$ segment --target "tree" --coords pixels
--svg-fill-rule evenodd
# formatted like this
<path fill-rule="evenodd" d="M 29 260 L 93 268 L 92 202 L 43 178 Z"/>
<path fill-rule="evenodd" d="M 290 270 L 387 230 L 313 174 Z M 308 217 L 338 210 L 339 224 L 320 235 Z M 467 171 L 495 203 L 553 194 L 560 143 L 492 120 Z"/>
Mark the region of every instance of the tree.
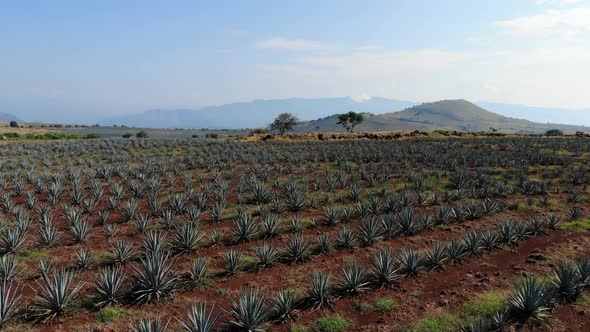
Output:
<path fill-rule="evenodd" d="M 343 126 L 348 132 L 352 133 L 354 129 L 354 127 L 363 122 L 364 120 L 363 114 L 351 111 L 347 113 L 338 115 L 338 120 L 337 124 L 339 124 Z"/>
<path fill-rule="evenodd" d="M 549 129 L 545 134 L 545 136 L 562 136 L 564 135 L 563 131 L 562 131 L 558 129 Z"/>
<path fill-rule="evenodd" d="M 148 133 L 147 132 L 142 130 L 142 131 L 137 132 L 136 137 L 139 138 L 146 138 L 148 137 Z"/>
<path fill-rule="evenodd" d="M 281 135 L 285 133 L 285 132 L 293 130 L 294 126 L 297 125 L 298 119 L 293 115 L 289 113 L 280 113 L 270 125 L 270 129 L 274 131 L 279 131 Z"/>
<path fill-rule="evenodd" d="M 9 125 L 11 128 L 15 128 L 19 126 L 18 125 L 17 121 L 10 121 Z"/>

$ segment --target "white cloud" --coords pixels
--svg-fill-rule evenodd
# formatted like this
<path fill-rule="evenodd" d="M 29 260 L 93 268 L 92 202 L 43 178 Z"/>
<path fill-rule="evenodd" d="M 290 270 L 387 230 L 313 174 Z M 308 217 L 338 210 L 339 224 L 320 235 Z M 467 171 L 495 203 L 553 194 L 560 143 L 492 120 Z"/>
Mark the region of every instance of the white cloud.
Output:
<path fill-rule="evenodd" d="M 297 61 L 303 64 L 339 71 L 361 74 L 379 73 L 377 74 L 411 72 L 432 70 L 461 62 L 469 58 L 471 54 L 460 52 L 453 52 L 437 50 L 417 50 L 415 51 L 383 52 L 359 52 L 348 55 L 340 55 L 312 56 L 300 58 Z"/>
<path fill-rule="evenodd" d="M 258 48 L 269 49 L 280 49 L 292 51 L 305 51 L 324 50 L 332 48 L 332 46 L 318 42 L 302 39 L 289 39 L 281 37 L 276 37 L 266 40 L 259 41 L 255 44 Z"/>
<path fill-rule="evenodd" d="M 520 36 L 535 37 L 557 37 L 563 40 L 571 41 L 583 37 L 590 35 L 590 6 L 583 6 L 565 9 L 553 10 L 547 10 L 542 13 L 513 19 L 500 21 L 495 22 L 495 25 L 504 29 L 509 33 Z"/>

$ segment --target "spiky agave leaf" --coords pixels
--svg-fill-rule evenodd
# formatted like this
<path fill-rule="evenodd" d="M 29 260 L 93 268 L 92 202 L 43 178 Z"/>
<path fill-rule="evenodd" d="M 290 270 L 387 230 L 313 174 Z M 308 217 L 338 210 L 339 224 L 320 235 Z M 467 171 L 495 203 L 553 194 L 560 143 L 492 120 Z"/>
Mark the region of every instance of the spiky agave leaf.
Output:
<path fill-rule="evenodd" d="M 312 273 L 310 287 L 308 291 L 308 296 L 310 301 L 314 308 L 314 309 L 318 309 L 327 306 L 331 307 L 332 299 L 331 276 L 330 274 L 322 271 Z"/>
<path fill-rule="evenodd" d="M 198 223 L 186 223 L 177 227 L 173 234 L 172 243 L 172 248 L 175 252 L 180 253 L 188 253 L 196 251 L 199 247 L 202 239 L 204 235 L 200 228 Z"/>
<path fill-rule="evenodd" d="M 262 331 L 264 327 L 267 323 L 272 309 L 267 304 L 267 298 L 265 294 L 259 292 L 258 288 L 250 288 L 239 293 L 237 299 L 231 299 L 231 309 L 225 311 L 230 317 L 228 324 L 235 328 L 247 331 Z"/>
<path fill-rule="evenodd" d="M 208 306 L 206 300 L 197 305 L 193 305 L 191 309 L 187 313 L 187 320 L 179 320 L 184 332 L 213 332 L 215 325 L 220 321 L 221 314 L 215 310 L 215 305 Z"/>
<path fill-rule="evenodd" d="M 13 282 L 3 281 L 2 280 L 0 290 L 0 327 L 10 319 L 15 311 L 21 297 L 21 288 L 17 287 L 13 287 Z"/>
<path fill-rule="evenodd" d="M 165 322 L 162 321 L 158 315 L 153 320 L 149 318 L 144 318 L 140 320 L 133 323 L 132 328 L 132 332 L 164 332 L 168 331 L 169 320 Z"/>
<path fill-rule="evenodd" d="M 93 256 L 91 252 L 87 249 L 83 248 L 80 248 L 76 253 L 77 268 L 81 270 L 85 270 L 89 268 L 92 263 Z"/>
<path fill-rule="evenodd" d="M 288 261 L 293 263 L 298 262 L 305 261 L 307 258 L 309 253 L 308 250 L 308 245 L 304 238 L 299 234 L 293 234 L 287 243 L 287 245 L 283 252 L 283 257 Z"/>
<path fill-rule="evenodd" d="M 422 254 L 418 251 L 414 250 L 414 248 L 408 248 L 399 255 L 398 260 L 399 258 L 400 270 L 401 272 L 408 277 L 417 275 L 420 269 L 423 267 L 424 263 L 422 258 Z"/>
<path fill-rule="evenodd" d="M 532 276 L 519 280 L 514 283 L 514 292 L 509 299 L 511 311 L 521 319 L 525 320 L 531 317 L 538 319 L 542 319 L 546 316 L 545 312 L 549 310 L 552 305 L 552 301 L 553 295 L 545 284 L 545 281 Z"/>
<path fill-rule="evenodd" d="M 12 281 L 16 276 L 18 272 L 18 267 L 19 265 L 15 255 L 10 254 L 0 257 L 0 281 Z"/>
<path fill-rule="evenodd" d="M 435 270 L 443 270 L 443 266 L 448 260 L 448 254 L 446 249 L 440 242 L 436 241 L 426 252 L 425 261 L 426 259 L 426 264 L 430 269 Z"/>
<path fill-rule="evenodd" d="M 276 250 L 276 246 L 272 243 L 263 242 L 262 245 L 255 247 L 255 255 L 259 258 L 259 267 L 267 267 L 272 265 L 276 260 L 278 255 L 278 251 Z"/>
<path fill-rule="evenodd" d="M 317 249 L 318 248 L 319 253 L 328 253 L 330 250 L 330 238 L 328 234 L 319 234 L 317 238 L 318 245 Z"/>
<path fill-rule="evenodd" d="M 336 242 L 339 247 L 347 249 L 352 249 L 356 245 L 357 241 L 356 235 L 346 226 L 344 226 L 338 233 L 336 238 Z"/>
<path fill-rule="evenodd" d="M 342 292 L 347 295 L 355 295 L 369 290 L 369 286 L 370 284 L 366 275 L 365 270 L 358 262 L 352 262 L 344 265 L 341 270 L 341 274 L 340 279 L 338 284 Z"/>
<path fill-rule="evenodd" d="M 222 257 L 224 262 L 225 267 L 228 275 L 233 275 L 238 271 L 241 266 L 241 256 L 242 256 L 240 252 L 236 250 L 230 249 L 224 253 Z"/>
<path fill-rule="evenodd" d="M 584 287 L 589 285 L 590 283 L 590 259 L 588 258 L 582 258 L 576 262 L 576 266 L 580 277 L 580 281 L 581 283 Z"/>
<path fill-rule="evenodd" d="M 373 244 L 380 239 L 382 231 L 380 226 L 378 222 L 373 218 L 366 218 L 359 226 L 358 231 L 360 235 L 361 240 L 364 245 L 368 246 Z"/>
<path fill-rule="evenodd" d="M 175 260 L 169 258 L 169 254 L 163 251 L 155 251 L 142 258 L 140 264 L 133 264 L 134 276 L 134 289 L 132 293 L 135 302 L 147 303 L 158 302 L 165 298 L 173 296 L 176 290 L 178 278 L 175 274 L 173 268 Z"/>
<path fill-rule="evenodd" d="M 550 280 L 555 296 L 560 300 L 564 302 L 571 302 L 576 300 L 581 293 L 582 287 L 583 286 L 577 266 L 570 262 L 561 262 L 553 268 L 554 277 Z"/>
<path fill-rule="evenodd" d="M 382 250 L 375 255 L 370 274 L 372 281 L 377 285 L 381 287 L 389 287 L 397 282 L 397 280 L 399 277 L 399 268 L 397 264 L 394 256 L 391 251 L 387 250 Z"/>
<path fill-rule="evenodd" d="M 98 302 L 95 305 L 99 307 L 107 306 L 107 305 L 120 303 L 124 296 L 125 296 L 126 276 L 125 272 L 119 267 L 109 268 L 102 269 L 94 279 L 95 287 Z"/>
<path fill-rule="evenodd" d="M 42 274 L 42 278 L 35 281 L 37 286 L 35 287 L 36 298 L 32 301 L 31 306 L 32 315 L 39 319 L 52 320 L 61 316 L 69 310 L 70 310 L 82 287 L 81 283 L 73 285 L 74 274 L 65 270 L 60 270 L 50 275 L 46 274 Z"/>
<path fill-rule="evenodd" d="M 274 314 L 280 322 L 290 321 L 294 319 L 293 313 L 297 306 L 299 302 L 299 300 L 296 292 L 292 290 L 280 290 L 274 298 L 273 304 Z"/>
<path fill-rule="evenodd" d="M 118 240 L 108 251 L 108 259 L 111 264 L 124 264 L 130 261 L 133 257 L 133 247 L 131 243 L 123 240 Z"/>
<path fill-rule="evenodd" d="M 247 242 L 253 239 L 256 235 L 258 231 L 258 226 L 254 219 L 251 215 L 245 214 L 240 214 L 232 220 L 233 230 L 233 236 L 237 242 Z"/>
<path fill-rule="evenodd" d="M 4 254 L 13 253 L 17 252 L 24 244 L 26 239 L 26 231 L 19 228 L 13 228 L 7 230 L 0 234 L 0 254 Z"/>

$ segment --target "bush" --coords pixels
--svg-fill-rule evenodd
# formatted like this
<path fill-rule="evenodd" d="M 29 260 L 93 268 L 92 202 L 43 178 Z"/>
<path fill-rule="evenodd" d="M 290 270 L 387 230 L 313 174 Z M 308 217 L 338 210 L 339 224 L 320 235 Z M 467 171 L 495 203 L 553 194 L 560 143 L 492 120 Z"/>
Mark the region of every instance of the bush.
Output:
<path fill-rule="evenodd" d="M 133 313 L 124 309 L 119 309 L 108 307 L 103 309 L 96 315 L 95 320 L 100 323 L 107 323 L 118 320 L 122 318 L 137 316 Z"/>
<path fill-rule="evenodd" d="M 564 135 L 563 131 L 562 131 L 558 129 L 549 129 L 545 134 L 545 136 L 562 136 Z"/>
<path fill-rule="evenodd" d="M 149 136 L 147 132 L 142 130 L 143 131 L 141 131 L 137 133 L 136 132 L 136 137 L 139 138 L 148 138 L 148 136 Z"/>
<path fill-rule="evenodd" d="M 344 318 L 339 315 L 333 316 L 328 316 L 318 319 L 315 324 L 315 327 L 318 332 L 340 332 L 345 331 L 352 326 L 352 322 Z"/>
<path fill-rule="evenodd" d="M 17 128 L 18 126 L 18 125 L 17 121 L 10 121 L 9 126 L 12 128 Z"/>
<path fill-rule="evenodd" d="M 83 135 L 83 139 L 97 139 L 102 137 L 95 133 L 90 133 L 88 134 L 84 136 Z"/>
<path fill-rule="evenodd" d="M 132 133 L 127 133 L 129 132 L 125 133 L 121 136 L 124 138 L 131 138 L 133 136 Z"/>
<path fill-rule="evenodd" d="M 395 299 L 390 298 L 386 297 L 382 297 L 375 300 L 375 302 L 374 306 L 377 311 L 389 311 L 393 309 L 396 305 L 397 303 Z"/>

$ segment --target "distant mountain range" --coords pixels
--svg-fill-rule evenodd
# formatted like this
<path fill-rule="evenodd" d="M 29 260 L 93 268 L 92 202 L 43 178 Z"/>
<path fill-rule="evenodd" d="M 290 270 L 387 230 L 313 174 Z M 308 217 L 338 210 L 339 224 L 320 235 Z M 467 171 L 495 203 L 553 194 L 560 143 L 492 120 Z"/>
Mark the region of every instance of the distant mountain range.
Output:
<path fill-rule="evenodd" d="M 100 124 L 109 125 L 124 125 L 136 127 L 157 128 L 209 128 L 213 129 L 232 128 L 250 128 L 265 127 L 280 113 L 286 112 L 294 114 L 301 120 L 306 121 L 352 110 L 359 112 L 367 112 L 378 114 L 401 110 L 416 104 L 415 102 L 375 98 L 359 102 L 347 97 L 342 98 L 331 98 L 305 99 L 301 98 L 269 100 L 259 100 L 206 107 L 196 110 L 181 109 L 177 110 L 152 110 L 139 114 L 122 116 L 105 120 Z"/>
<path fill-rule="evenodd" d="M 20 121 L 20 119 L 16 116 L 12 114 L 1 112 L 0 113 L 0 121 Z"/>
<path fill-rule="evenodd" d="M 152 128 L 201 128 L 220 129 L 253 128 L 266 127 L 278 113 L 288 112 L 297 116 L 303 123 L 297 127 L 296 131 L 342 131 L 334 115 L 351 111 L 372 114 L 366 116 L 365 123 L 358 127 L 358 131 L 419 130 L 427 130 L 444 129 L 466 131 L 480 131 L 492 128 L 508 132 L 538 133 L 554 127 L 570 132 L 590 129 L 586 127 L 573 125 L 556 125 L 547 123 L 554 119 L 567 119 L 569 113 L 571 118 L 575 118 L 571 113 L 580 111 L 552 109 L 490 103 L 482 103 L 478 106 L 464 100 L 453 100 L 422 104 L 414 102 L 375 97 L 365 100 L 357 101 L 348 97 L 336 98 L 259 100 L 206 107 L 195 110 L 186 109 L 172 110 L 152 110 L 139 114 L 122 116 L 105 120 L 100 124 Z M 537 120 L 544 123 L 536 123 L 528 120 Z M 518 116 L 527 120 L 517 119 Z"/>
<path fill-rule="evenodd" d="M 425 104 L 420 104 L 416 102 L 375 97 L 359 100 L 348 97 L 307 99 L 301 98 L 266 100 L 258 100 L 192 109 L 150 110 L 142 113 L 113 116 L 108 114 L 116 114 L 116 109 L 65 104 L 54 101 L 0 98 L 0 119 L 5 121 L 18 120 L 16 114 L 25 121 L 49 123 L 119 125 L 142 128 L 200 128 L 220 129 L 265 128 L 279 113 L 286 112 L 293 113 L 303 122 L 296 130 L 301 131 L 339 131 L 343 130 L 336 122 L 334 115 L 351 111 L 371 114 L 358 129 L 366 131 L 451 129 L 456 130 L 487 130 L 491 127 L 507 132 L 539 132 L 549 128 L 561 128 L 568 132 L 588 129 L 577 124 L 590 124 L 590 110 L 578 110 L 531 107 L 527 106 L 480 102 L 473 104 L 463 101 L 448 101 Z M 548 123 L 563 123 L 571 126 L 561 126 Z"/>
<path fill-rule="evenodd" d="M 411 131 L 415 130 L 426 131 L 432 131 L 437 129 L 463 131 L 488 131 L 494 129 L 501 132 L 516 133 L 542 133 L 550 129 L 560 129 L 565 132 L 572 133 L 578 131 L 589 131 L 590 127 L 556 124 L 538 123 L 527 120 L 512 118 L 488 111 L 476 105 L 465 100 L 445 100 L 436 102 L 420 104 L 401 111 L 382 114 L 378 115 L 366 114 L 364 122 L 355 128 L 358 131 L 374 132 L 383 131 Z M 297 127 L 296 131 L 302 132 L 317 131 L 344 131 L 343 127 L 337 124 L 337 114 L 320 119 L 303 123 Z"/>

